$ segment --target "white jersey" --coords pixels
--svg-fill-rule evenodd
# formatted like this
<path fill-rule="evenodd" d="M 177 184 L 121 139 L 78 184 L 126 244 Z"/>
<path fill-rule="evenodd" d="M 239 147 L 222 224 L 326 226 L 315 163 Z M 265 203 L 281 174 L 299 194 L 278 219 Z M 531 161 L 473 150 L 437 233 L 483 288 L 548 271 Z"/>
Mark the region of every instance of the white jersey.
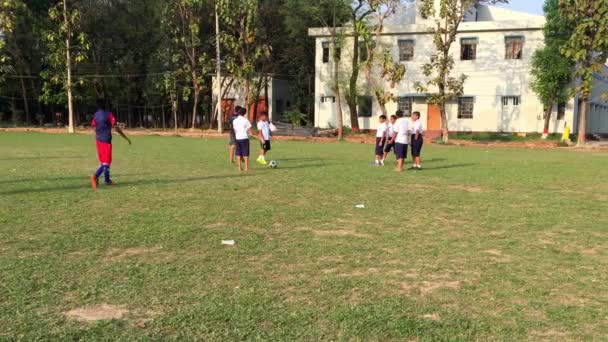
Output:
<path fill-rule="evenodd" d="M 391 140 L 393 136 L 395 131 L 394 132 L 394 127 L 393 123 L 389 123 L 387 126 L 388 134 L 388 136 Z"/>
<path fill-rule="evenodd" d="M 412 135 L 414 135 L 418 132 L 421 136 L 424 132 L 424 128 L 422 123 L 420 119 L 413 121 L 412 126 L 412 130 L 411 128 Z"/>
<path fill-rule="evenodd" d="M 376 133 L 376 137 L 379 138 L 383 138 L 385 137 L 387 132 L 387 128 L 388 128 L 386 123 L 380 123 L 378 127 Z"/>
<path fill-rule="evenodd" d="M 262 133 L 264 140 L 268 141 L 271 140 L 271 132 L 270 125 L 268 121 L 258 121 L 257 126 L 258 131 L 262 132 Z"/>
<path fill-rule="evenodd" d="M 409 129 L 408 120 L 404 118 L 399 118 L 395 124 L 395 132 L 397 133 L 397 137 L 395 141 L 396 143 L 403 144 L 408 144 L 408 137 Z"/>
<path fill-rule="evenodd" d="M 249 138 L 248 130 L 251 129 L 252 126 L 249 120 L 243 116 L 238 116 L 233 122 L 233 129 L 235 133 L 236 140 L 244 140 Z"/>

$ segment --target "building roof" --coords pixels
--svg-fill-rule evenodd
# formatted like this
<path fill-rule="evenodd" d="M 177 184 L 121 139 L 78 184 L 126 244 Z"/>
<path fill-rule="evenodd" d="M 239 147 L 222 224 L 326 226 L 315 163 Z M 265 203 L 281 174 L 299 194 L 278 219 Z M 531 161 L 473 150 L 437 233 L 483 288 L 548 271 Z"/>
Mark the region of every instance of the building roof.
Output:
<path fill-rule="evenodd" d="M 470 13 L 466 16 L 465 21 L 460 25 L 459 32 L 465 33 L 470 32 L 521 30 L 538 30 L 542 29 L 546 21 L 544 16 L 530 14 L 493 6 L 483 5 L 479 5 L 470 9 Z M 409 5 L 401 8 L 395 15 L 387 20 L 382 35 L 418 34 L 429 34 L 429 29 L 433 23 L 431 20 L 424 20 L 418 15 L 415 5 Z M 309 36 L 316 37 L 328 37 L 332 35 L 330 28 L 325 27 L 323 28 L 309 28 Z M 352 31 L 352 25 L 347 25 L 338 29 L 341 34 L 349 35 Z"/>

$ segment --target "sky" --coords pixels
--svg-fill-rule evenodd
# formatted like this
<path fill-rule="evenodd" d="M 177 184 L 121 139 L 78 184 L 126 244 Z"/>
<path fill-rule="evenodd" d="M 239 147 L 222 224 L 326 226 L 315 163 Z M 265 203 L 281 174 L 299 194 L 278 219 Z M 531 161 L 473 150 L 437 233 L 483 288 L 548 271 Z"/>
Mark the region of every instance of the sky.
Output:
<path fill-rule="evenodd" d="M 543 13 L 542 7 L 543 7 L 544 0 L 509 0 L 509 4 L 501 4 L 500 6 L 515 10 L 529 13 L 534 14 L 542 15 Z"/>

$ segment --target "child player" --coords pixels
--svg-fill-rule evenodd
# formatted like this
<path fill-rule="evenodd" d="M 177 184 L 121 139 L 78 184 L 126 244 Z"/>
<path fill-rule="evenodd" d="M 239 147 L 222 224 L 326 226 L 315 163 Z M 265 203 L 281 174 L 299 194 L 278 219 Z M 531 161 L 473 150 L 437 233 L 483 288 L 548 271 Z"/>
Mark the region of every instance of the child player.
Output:
<path fill-rule="evenodd" d="M 258 124 L 257 122 L 258 135 L 260 142 L 261 147 L 259 156 L 257 160 L 258 164 L 267 165 L 266 157 L 266 153 L 271 150 L 271 132 L 270 125 L 268 121 L 268 116 L 266 112 L 263 112 L 259 117 Z"/>
<path fill-rule="evenodd" d="M 387 129 L 388 127 L 386 121 L 387 118 L 386 115 L 381 115 L 379 119 L 379 124 L 377 128 L 376 134 L 375 153 L 375 161 L 374 166 L 384 166 L 384 160 L 383 160 L 385 144 L 387 140 Z"/>
<path fill-rule="evenodd" d="M 394 148 L 394 143 L 393 139 L 394 133 L 394 127 L 397 119 L 397 115 L 391 115 L 390 120 L 387 127 L 387 142 L 384 151 L 384 155 L 382 161 L 383 165 L 385 161 L 388 156 L 388 155 Z"/>
<path fill-rule="evenodd" d="M 393 139 L 395 143 L 395 153 L 397 161 L 397 166 L 395 170 L 397 172 L 402 172 L 403 170 L 404 162 L 407 157 L 408 143 L 408 137 L 409 129 L 408 120 L 403 117 L 404 115 L 403 111 L 399 110 L 396 113 L 397 118 L 398 118 L 395 124 Z"/>
<path fill-rule="evenodd" d="M 249 137 L 251 133 L 251 128 L 252 126 L 250 122 L 245 116 L 247 112 L 245 108 L 239 108 L 238 115 L 239 115 L 233 122 L 233 129 L 235 133 L 236 147 L 236 156 L 238 160 L 238 167 L 239 171 L 243 171 L 242 166 L 243 161 L 245 165 L 245 172 L 249 171 L 249 164 L 250 148 Z"/>
<path fill-rule="evenodd" d="M 107 185 L 116 185 L 116 183 L 111 180 L 110 173 L 110 169 L 112 161 L 112 127 L 131 144 L 131 142 L 116 124 L 116 120 L 114 116 L 111 112 L 105 110 L 105 100 L 97 100 L 97 110 L 92 121 L 92 125 L 95 129 L 96 139 L 96 143 L 98 158 L 101 165 L 93 176 L 91 176 L 91 182 L 93 189 L 97 189 L 99 181 L 99 177 L 103 174 L 105 183 Z"/>
<path fill-rule="evenodd" d="M 423 135 L 424 129 L 420 119 L 420 112 L 415 111 L 412 115 L 411 146 L 413 162 L 413 166 L 409 170 L 422 170 L 420 156 L 423 144 Z"/>
<path fill-rule="evenodd" d="M 234 130 L 232 125 L 234 120 L 238 117 L 238 113 L 241 107 L 240 106 L 236 106 L 235 108 L 235 112 L 230 116 L 228 120 L 229 130 L 229 160 L 232 165 L 235 161 L 236 139 L 234 134 Z"/>

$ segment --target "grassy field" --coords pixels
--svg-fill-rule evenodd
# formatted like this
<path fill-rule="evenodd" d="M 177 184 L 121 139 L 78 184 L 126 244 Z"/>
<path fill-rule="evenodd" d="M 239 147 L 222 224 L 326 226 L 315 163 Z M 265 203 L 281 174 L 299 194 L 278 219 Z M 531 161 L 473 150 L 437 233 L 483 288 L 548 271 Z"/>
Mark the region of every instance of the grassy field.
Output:
<path fill-rule="evenodd" d="M 131 148 L 116 137 L 114 175 L 120 186 L 92 191 L 87 179 L 97 165 L 93 137 L 0 132 L 0 339 L 45 340 L 369 340 L 457 341 L 472 340 L 605 340 L 608 330 L 608 153 L 559 150 L 494 149 L 430 146 L 424 151 L 425 172 L 396 174 L 389 168 L 371 168 L 372 146 L 349 143 L 316 144 L 304 142 L 277 142 L 270 156 L 278 161 L 281 168 L 272 170 L 256 166 L 251 174 L 240 174 L 225 162 L 226 141 L 167 137 L 135 137 Z M 223 239 L 236 239 L 236 247 L 221 246 Z"/>

